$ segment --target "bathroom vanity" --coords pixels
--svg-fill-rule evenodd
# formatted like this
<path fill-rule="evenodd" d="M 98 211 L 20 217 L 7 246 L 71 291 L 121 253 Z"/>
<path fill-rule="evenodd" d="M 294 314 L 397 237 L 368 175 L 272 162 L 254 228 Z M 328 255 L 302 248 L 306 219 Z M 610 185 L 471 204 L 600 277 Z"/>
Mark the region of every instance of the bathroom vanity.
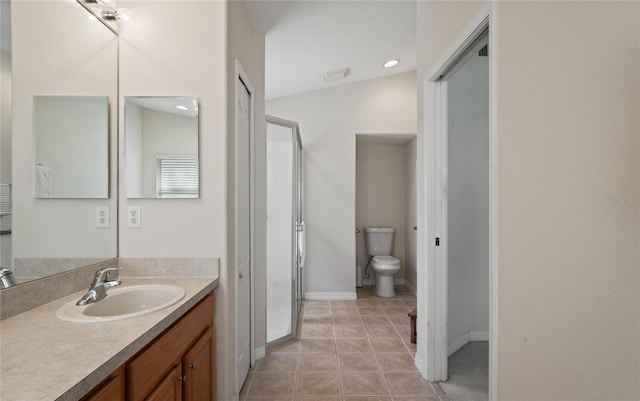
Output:
<path fill-rule="evenodd" d="M 69 301 L 80 297 L 83 293 L 76 293 L 7 319 L 0 322 L 0 337 L 3 345 L 0 360 L 0 398 L 5 401 L 18 400 L 133 400 L 193 400 L 212 399 L 215 378 L 214 291 L 218 282 L 218 278 L 126 278 L 122 285 L 159 284 L 175 284 L 185 289 L 185 297 L 177 303 L 163 310 L 130 319 L 100 323 L 71 323 L 56 318 L 56 310 Z"/>

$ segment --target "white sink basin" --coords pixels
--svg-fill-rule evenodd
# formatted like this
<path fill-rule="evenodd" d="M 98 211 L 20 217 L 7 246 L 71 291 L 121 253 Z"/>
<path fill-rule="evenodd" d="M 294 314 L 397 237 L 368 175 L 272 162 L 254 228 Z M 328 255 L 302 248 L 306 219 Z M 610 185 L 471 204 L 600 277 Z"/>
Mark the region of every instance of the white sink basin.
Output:
<path fill-rule="evenodd" d="M 151 313 L 166 308 L 180 301 L 185 295 L 184 289 L 178 286 L 172 285 L 149 284 L 151 285 L 136 285 L 109 289 L 106 298 L 85 306 L 77 306 L 75 299 L 65 304 L 59 308 L 56 314 L 58 318 L 65 321 L 86 323 L 95 322 L 104 322 L 127 319 Z"/>

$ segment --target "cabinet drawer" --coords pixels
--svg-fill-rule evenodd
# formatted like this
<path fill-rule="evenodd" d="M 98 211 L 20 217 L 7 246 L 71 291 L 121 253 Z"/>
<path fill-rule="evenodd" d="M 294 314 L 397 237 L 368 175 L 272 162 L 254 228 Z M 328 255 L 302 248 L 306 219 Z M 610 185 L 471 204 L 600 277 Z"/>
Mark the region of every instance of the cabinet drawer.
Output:
<path fill-rule="evenodd" d="M 214 306 L 213 293 L 206 297 L 187 314 L 161 335 L 151 344 L 130 361 L 127 365 L 127 400 L 134 401 L 142 400 L 158 385 L 171 369 L 180 364 L 182 356 L 207 328 L 212 327 L 213 323 L 213 312 Z"/>
<path fill-rule="evenodd" d="M 124 401 L 124 376 L 123 367 L 122 366 L 106 379 L 87 395 L 80 401 Z"/>

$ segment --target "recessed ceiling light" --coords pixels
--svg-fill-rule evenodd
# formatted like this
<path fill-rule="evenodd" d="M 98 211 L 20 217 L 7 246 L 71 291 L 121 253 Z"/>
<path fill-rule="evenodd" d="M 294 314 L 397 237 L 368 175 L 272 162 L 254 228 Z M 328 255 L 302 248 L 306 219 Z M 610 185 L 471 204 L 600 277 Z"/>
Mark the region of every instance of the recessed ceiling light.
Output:
<path fill-rule="evenodd" d="M 385 62 L 383 66 L 386 68 L 390 68 L 396 66 L 399 62 L 399 60 L 397 59 L 393 59 L 386 62 Z"/>
<path fill-rule="evenodd" d="M 176 105 L 178 106 L 174 106 L 178 109 L 186 111 L 189 109 L 187 107 L 180 105 Z"/>

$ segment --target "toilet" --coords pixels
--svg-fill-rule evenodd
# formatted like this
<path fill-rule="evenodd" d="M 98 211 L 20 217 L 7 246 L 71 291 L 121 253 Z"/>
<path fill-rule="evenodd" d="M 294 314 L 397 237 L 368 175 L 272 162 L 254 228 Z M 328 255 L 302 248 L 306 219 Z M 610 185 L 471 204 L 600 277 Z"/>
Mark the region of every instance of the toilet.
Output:
<path fill-rule="evenodd" d="M 400 270 L 400 260 L 391 255 L 393 247 L 393 240 L 395 229 L 390 227 L 366 227 L 364 230 L 364 236 L 367 255 L 372 258 L 369 265 L 376 274 L 375 294 L 380 297 L 395 297 L 394 282 L 394 275 Z"/>

